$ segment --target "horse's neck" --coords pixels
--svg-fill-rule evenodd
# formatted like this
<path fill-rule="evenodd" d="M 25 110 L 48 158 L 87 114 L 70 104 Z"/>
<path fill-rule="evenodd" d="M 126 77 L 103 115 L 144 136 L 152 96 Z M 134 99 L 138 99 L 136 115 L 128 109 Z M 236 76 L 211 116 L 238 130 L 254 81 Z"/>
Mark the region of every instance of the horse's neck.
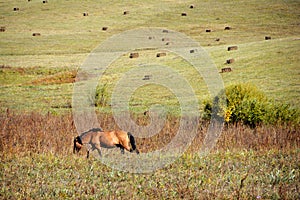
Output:
<path fill-rule="evenodd" d="M 86 144 L 90 142 L 93 136 L 93 133 L 89 132 L 90 133 L 85 133 L 85 134 L 81 136 L 81 141 L 82 139 L 83 144 Z"/>

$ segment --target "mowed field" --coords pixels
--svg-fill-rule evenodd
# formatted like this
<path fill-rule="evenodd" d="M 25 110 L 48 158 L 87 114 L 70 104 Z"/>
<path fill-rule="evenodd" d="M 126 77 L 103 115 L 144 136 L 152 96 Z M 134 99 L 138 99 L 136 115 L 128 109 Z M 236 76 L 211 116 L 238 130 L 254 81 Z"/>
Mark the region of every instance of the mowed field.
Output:
<path fill-rule="evenodd" d="M 225 86 L 237 83 L 250 83 L 256 86 L 275 102 L 291 104 L 295 108 L 300 109 L 300 69 L 299 65 L 300 39 L 300 2 L 296 0 L 211 1 L 175 1 L 171 0 L 161 1 L 114 1 L 70 0 L 66 1 L 52 0 L 32 0 L 0 1 L 0 127 L 0 176 L 1 184 L 0 199 L 197 199 L 300 199 L 299 144 L 299 124 L 283 124 L 271 125 L 263 124 L 253 129 L 241 124 L 226 126 L 216 146 L 208 156 L 199 157 L 198 153 L 209 125 L 208 121 L 200 120 L 198 134 L 184 155 L 170 165 L 151 173 L 139 174 L 118 171 L 103 164 L 97 158 L 85 159 L 85 151 L 77 155 L 72 155 L 72 138 L 78 134 L 72 116 L 72 96 L 77 72 L 93 50 L 110 37 L 132 29 L 152 27 L 171 30 L 182 33 L 199 43 L 209 55 L 219 71 L 229 66 L 233 71 L 220 74 Z M 110 103 L 111 94 L 116 84 L 125 73 L 139 65 L 153 63 L 171 67 L 188 81 L 199 100 L 201 114 L 203 102 L 211 98 L 204 80 L 186 60 L 176 54 L 158 49 L 137 49 L 139 58 L 129 58 L 129 52 L 121 56 L 109 66 L 99 81 L 99 87 L 103 98 L 95 102 L 100 126 L 105 129 L 118 129 L 111 112 Z M 149 124 L 149 116 L 143 114 L 153 104 L 163 104 L 168 110 L 166 123 L 160 133 L 150 138 L 137 138 L 137 144 L 143 154 L 161 148 L 170 142 L 178 130 L 180 110 L 176 96 L 167 88 L 156 85 L 146 85 L 136 90 L 130 100 L 129 109 L 137 124 L 145 125 Z M 237 46 L 238 50 L 228 51 L 228 46 Z M 157 52 L 166 52 L 166 56 L 156 57 Z M 234 59 L 234 63 L 226 64 L 227 59 Z M 272 39 L 266 40 L 266 35 Z M 116 148 L 114 153 L 119 153 Z"/>

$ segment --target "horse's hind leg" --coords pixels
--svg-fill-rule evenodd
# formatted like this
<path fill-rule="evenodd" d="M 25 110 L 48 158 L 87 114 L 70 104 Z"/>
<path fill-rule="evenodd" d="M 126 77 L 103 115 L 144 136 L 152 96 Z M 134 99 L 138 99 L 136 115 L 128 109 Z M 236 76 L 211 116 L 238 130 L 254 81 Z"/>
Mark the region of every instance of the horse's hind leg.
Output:
<path fill-rule="evenodd" d="M 125 153 L 124 148 L 121 144 L 116 144 L 118 145 L 114 145 L 119 148 L 120 148 L 122 154 L 124 154 Z"/>
<path fill-rule="evenodd" d="M 124 153 L 124 149 L 125 149 L 130 152 L 134 151 L 130 148 L 129 144 L 122 146 L 123 150 Z"/>
<path fill-rule="evenodd" d="M 122 145 L 120 148 L 121 149 L 121 153 L 124 154 L 125 153 L 124 148 Z"/>
<path fill-rule="evenodd" d="M 101 148 L 100 144 L 95 144 L 95 148 L 96 148 L 100 156 L 101 157 L 102 157 Z"/>

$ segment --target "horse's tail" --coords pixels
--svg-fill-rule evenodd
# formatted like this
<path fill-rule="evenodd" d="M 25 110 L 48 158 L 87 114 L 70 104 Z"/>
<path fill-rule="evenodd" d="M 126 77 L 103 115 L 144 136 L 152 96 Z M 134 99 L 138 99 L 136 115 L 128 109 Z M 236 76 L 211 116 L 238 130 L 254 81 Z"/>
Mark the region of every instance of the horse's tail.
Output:
<path fill-rule="evenodd" d="M 130 141 L 131 147 L 132 145 L 132 149 L 134 152 L 135 150 L 138 155 L 139 153 L 139 152 L 136 146 L 135 139 L 133 135 L 129 132 L 127 133 Z"/>
<path fill-rule="evenodd" d="M 73 152 L 74 154 L 76 150 L 78 153 L 81 148 L 83 144 L 81 138 L 78 136 L 74 138 L 73 142 L 74 144 L 73 148 Z"/>

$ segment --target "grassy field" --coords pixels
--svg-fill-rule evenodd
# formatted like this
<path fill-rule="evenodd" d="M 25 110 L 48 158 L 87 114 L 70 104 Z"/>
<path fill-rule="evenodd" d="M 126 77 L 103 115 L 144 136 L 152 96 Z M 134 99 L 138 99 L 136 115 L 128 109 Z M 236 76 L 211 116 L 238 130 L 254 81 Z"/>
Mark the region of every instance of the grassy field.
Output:
<path fill-rule="evenodd" d="M 1 182 L 0 199 L 18 199 L 22 198 L 37 199 L 61 199 L 65 198 L 76 199 L 138 199 L 142 198 L 151 199 L 224 199 L 298 199 L 300 174 L 299 167 L 299 127 L 285 126 L 261 126 L 254 130 L 242 125 L 226 127 L 216 146 L 208 156 L 199 157 L 197 153 L 202 143 L 208 127 L 208 122 L 201 122 L 198 129 L 198 135 L 190 146 L 187 152 L 173 163 L 151 173 L 134 174 L 120 171 L 105 165 L 92 156 L 88 161 L 83 150 L 79 155 L 72 155 L 72 136 L 76 135 L 76 129 L 71 115 L 56 116 L 52 115 L 44 115 L 33 113 L 24 115 L 9 113 L 0 115 L 1 141 L 0 140 L 1 160 L 0 166 L 1 172 Z M 137 146 L 142 153 L 162 148 L 173 137 L 180 120 L 170 117 L 161 133 L 149 138 L 136 138 Z M 99 114 L 99 122 L 102 127 L 116 128 L 113 117 L 106 114 Z M 141 124 L 145 122 L 146 118 L 139 118 L 137 122 Z"/>
<path fill-rule="evenodd" d="M 145 198 L 146 199 L 299 199 L 299 168 L 298 161 L 294 159 L 299 153 L 299 151 L 277 151 L 263 152 L 239 151 L 237 152 L 213 153 L 209 157 L 202 159 L 188 155 L 181 158 L 171 165 L 152 174 L 132 174 L 114 170 L 103 165 L 97 160 L 87 160 L 73 156 L 59 157 L 50 154 L 33 154 L 29 157 L 11 157 L 0 164 L 5 175 L 1 180 L 1 199 L 17 199 L 21 198 L 34 199 L 137 199 Z"/>
<path fill-rule="evenodd" d="M 183 33 L 199 43 L 209 54 L 219 71 L 225 67 L 232 67 L 232 73 L 220 73 L 225 86 L 237 83 L 250 82 L 265 93 L 267 97 L 281 103 L 288 103 L 300 110 L 300 70 L 299 66 L 300 36 L 299 20 L 300 12 L 300 2 L 296 0 L 260 0 L 242 1 L 213 0 L 197 1 L 153 0 L 149 1 L 73 0 L 64 1 L 50 0 L 46 4 L 39 0 L 0 0 L 0 27 L 4 27 L 0 35 L 0 183 L 0 199 L 300 199 L 299 144 L 299 124 L 279 124 L 272 126 L 263 124 L 253 129 L 241 124 L 226 126 L 216 146 L 208 156 L 199 157 L 197 152 L 200 148 L 210 122 L 200 120 L 197 136 L 186 153 L 172 164 L 150 174 L 133 174 L 119 171 L 108 167 L 95 158 L 86 161 L 84 151 L 79 155 L 72 155 L 72 140 L 77 134 L 71 113 L 73 89 L 76 73 L 91 51 L 107 38 L 131 29 L 153 27 L 168 29 Z M 129 52 L 120 57 L 108 67 L 98 85 L 104 88 L 105 102 L 96 102 L 99 122 L 104 129 L 114 129 L 118 128 L 111 114 L 110 103 L 111 92 L 124 73 L 143 63 L 153 62 L 162 65 L 169 66 L 185 78 L 193 88 L 200 104 L 211 98 L 203 78 L 197 74 L 189 63 L 174 53 L 167 52 L 167 56 L 155 58 L 159 49 L 138 50 L 140 57 L 133 59 L 129 58 Z M 150 138 L 137 138 L 137 144 L 143 154 L 163 147 L 173 138 L 179 126 L 177 116 L 180 107 L 175 96 L 169 89 L 154 85 L 148 85 L 137 89 L 130 100 L 130 109 L 137 124 L 147 124 L 150 120 L 142 113 L 152 105 L 159 103 L 170 108 L 165 126 L 160 133 Z M 227 51 L 227 46 L 238 45 L 237 51 Z M 226 59 L 235 59 L 234 63 L 225 65 Z M 270 36 L 272 40 L 265 40 L 265 36 Z M 109 27 L 105 32 L 101 27 Z M 188 16 L 180 16 L 184 12 Z M 231 30 L 223 30 L 228 26 Z M 40 32 L 40 36 L 32 35 Z M 124 10 L 130 13 L 124 15 Z"/>
<path fill-rule="evenodd" d="M 207 1 L 200 3 L 189 1 L 145 1 L 141 3 L 133 1 L 116 2 L 104 1 L 87 1 L 83 3 L 75 0 L 62 2 L 54 0 L 44 4 L 37 0 L 29 1 L 9 1 L 1 2 L 1 26 L 5 26 L 5 31 L 0 34 L 1 90 L 0 101 L 3 106 L 18 110 L 45 110 L 59 113 L 64 105 L 70 105 L 72 96 L 72 82 L 62 83 L 57 80 L 47 85 L 40 81 L 50 76 L 60 76 L 62 72 L 77 70 L 92 50 L 109 37 L 127 30 L 144 27 L 161 27 L 181 32 L 195 40 L 208 51 L 219 70 L 224 67 L 227 59 L 234 58 L 235 62 L 230 66 L 234 72 L 222 74 L 223 82 L 227 85 L 238 82 L 251 82 L 263 90 L 269 97 L 279 101 L 285 101 L 295 106 L 299 106 L 299 69 L 298 65 L 299 39 L 300 32 L 298 23 L 299 7 L 299 1 L 269 1 L 233 2 L 221 1 L 215 2 Z M 165 58 L 156 59 L 155 62 L 177 68 L 181 68 L 180 73 L 188 79 L 200 100 L 207 98 L 208 92 L 205 84 L 201 84 L 201 77 L 195 77 L 195 73 L 188 73 L 191 67 L 181 59 L 169 53 Z M 115 70 L 107 71 L 107 77 L 115 76 L 114 80 L 108 80 L 109 85 L 115 83 L 121 74 L 132 68 L 136 64 L 141 63 L 149 58 L 153 52 L 145 51 L 144 56 L 132 61 L 126 56 L 121 57 L 110 68 Z M 229 45 L 238 45 L 240 50 L 231 52 L 226 51 Z M 271 36 L 273 40 L 265 41 L 265 36 Z M 42 35 L 33 37 L 32 33 L 39 33 Z M 188 16 L 182 17 L 181 12 L 186 12 Z M 18 7 L 20 11 L 13 11 L 13 7 Z M 129 15 L 123 15 L 123 11 L 129 11 Z M 108 27 L 108 31 L 103 31 L 101 27 Z M 24 73 L 19 72 L 19 68 L 25 69 Z M 227 26 L 231 27 L 231 30 L 223 30 Z M 87 12 L 89 16 L 83 16 L 83 12 Z M 194 5 L 194 9 L 190 9 L 189 5 Z M 189 80 L 197 80 L 196 84 Z M 210 34 L 204 31 L 210 29 Z"/>

